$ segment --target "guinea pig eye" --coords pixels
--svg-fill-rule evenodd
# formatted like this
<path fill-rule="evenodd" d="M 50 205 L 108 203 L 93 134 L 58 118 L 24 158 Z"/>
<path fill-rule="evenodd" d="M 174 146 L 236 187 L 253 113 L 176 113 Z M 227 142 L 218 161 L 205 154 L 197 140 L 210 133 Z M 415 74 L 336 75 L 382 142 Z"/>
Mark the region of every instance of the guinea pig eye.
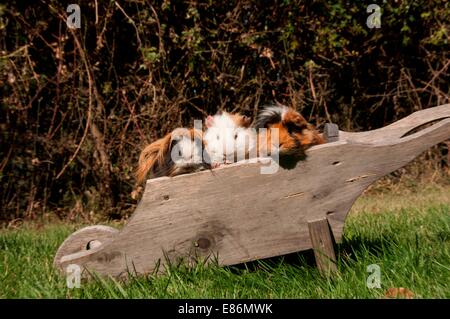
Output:
<path fill-rule="evenodd" d="M 181 158 L 182 152 L 181 154 L 181 150 L 180 151 L 179 149 L 178 154 Z"/>
<path fill-rule="evenodd" d="M 219 135 L 216 136 L 217 140 L 219 140 Z"/>
<path fill-rule="evenodd" d="M 239 134 L 235 133 L 234 138 L 235 139 L 237 139 L 238 135 Z"/>

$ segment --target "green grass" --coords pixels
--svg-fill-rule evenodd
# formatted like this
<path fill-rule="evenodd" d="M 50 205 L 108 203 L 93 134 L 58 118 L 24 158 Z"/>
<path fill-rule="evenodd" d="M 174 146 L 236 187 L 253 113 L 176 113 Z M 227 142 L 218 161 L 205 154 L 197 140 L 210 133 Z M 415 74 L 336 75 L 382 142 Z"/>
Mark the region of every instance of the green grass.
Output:
<path fill-rule="evenodd" d="M 416 298 L 450 298 L 450 188 L 428 190 L 421 193 L 400 193 L 396 195 L 379 194 L 363 196 L 355 205 L 346 222 L 343 242 L 338 246 L 338 273 L 330 278 L 321 277 L 314 265 L 311 252 L 305 252 L 284 257 L 251 263 L 234 267 L 198 266 L 192 269 L 181 266 L 168 268 L 166 275 L 132 278 L 127 282 L 99 279 L 84 284 L 78 289 L 67 289 L 65 279 L 57 275 L 52 266 L 52 259 L 57 248 L 67 236 L 82 225 L 25 225 L 13 230 L 5 229 L 0 231 L 0 298 L 7 298 L 383 298 L 386 290 L 391 287 L 405 287 L 412 291 Z M 372 263 L 381 267 L 381 289 L 370 289 L 366 287 L 367 267 Z"/>

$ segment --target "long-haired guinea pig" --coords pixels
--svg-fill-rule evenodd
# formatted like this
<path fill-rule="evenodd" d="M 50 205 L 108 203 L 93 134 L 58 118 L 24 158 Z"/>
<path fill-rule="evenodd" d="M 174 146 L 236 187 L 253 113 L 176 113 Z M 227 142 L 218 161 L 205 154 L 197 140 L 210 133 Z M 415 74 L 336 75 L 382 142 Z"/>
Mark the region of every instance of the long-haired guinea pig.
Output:
<path fill-rule="evenodd" d="M 142 151 L 139 158 L 138 167 L 135 174 L 137 183 L 142 183 L 150 172 L 151 178 L 165 176 L 174 176 L 198 171 L 211 168 L 209 160 L 203 156 L 203 150 L 202 131 L 195 129 L 177 128 L 175 130 L 145 147 Z"/>
<path fill-rule="evenodd" d="M 269 106 L 262 109 L 257 116 L 253 126 L 258 129 L 263 128 L 267 129 L 265 134 L 261 134 L 259 129 L 258 140 L 258 154 L 264 153 L 270 155 L 277 151 L 280 157 L 286 157 L 303 158 L 305 155 L 305 150 L 311 146 L 324 143 L 324 139 L 315 128 L 312 124 L 308 123 L 302 115 L 290 107 L 282 106 Z M 277 139 L 272 137 L 273 133 L 271 129 L 278 129 L 278 145 L 271 140 Z"/>
<path fill-rule="evenodd" d="M 232 114 L 224 111 L 213 116 L 207 116 L 205 123 L 207 128 L 203 137 L 207 153 L 208 153 L 213 166 L 235 162 L 249 158 L 249 154 L 254 148 L 256 151 L 256 136 L 255 131 L 250 128 L 251 123 L 250 119 L 240 114 Z"/>

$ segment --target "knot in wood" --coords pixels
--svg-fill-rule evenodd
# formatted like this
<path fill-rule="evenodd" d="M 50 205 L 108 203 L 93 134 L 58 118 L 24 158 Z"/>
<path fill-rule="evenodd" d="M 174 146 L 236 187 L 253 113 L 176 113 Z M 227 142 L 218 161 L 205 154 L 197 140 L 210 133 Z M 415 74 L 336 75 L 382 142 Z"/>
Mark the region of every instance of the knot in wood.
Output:
<path fill-rule="evenodd" d="M 211 241 L 207 238 L 199 238 L 195 243 L 195 247 L 197 247 L 201 249 L 206 249 L 210 247 L 211 245 Z"/>

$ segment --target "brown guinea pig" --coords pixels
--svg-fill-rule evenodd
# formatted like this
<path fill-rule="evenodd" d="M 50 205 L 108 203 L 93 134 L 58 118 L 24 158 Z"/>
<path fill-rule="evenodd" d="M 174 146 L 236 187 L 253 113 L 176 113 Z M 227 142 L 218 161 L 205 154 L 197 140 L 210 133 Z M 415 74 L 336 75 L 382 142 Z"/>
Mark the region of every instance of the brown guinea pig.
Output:
<path fill-rule="evenodd" d="M 163 137 L 148 145 L 143 149 L 140 155 L 137 169 L 135 174 L 138 185 L 146 180 L 148 173 L 152 178 L 164 176 L 173 176 L 190 173 L 210 168 L 210 162 L 204 158 L 203 153 L 204 146 L 202 138 L 202 131 L 195 129 L 178 128 Z"/>

